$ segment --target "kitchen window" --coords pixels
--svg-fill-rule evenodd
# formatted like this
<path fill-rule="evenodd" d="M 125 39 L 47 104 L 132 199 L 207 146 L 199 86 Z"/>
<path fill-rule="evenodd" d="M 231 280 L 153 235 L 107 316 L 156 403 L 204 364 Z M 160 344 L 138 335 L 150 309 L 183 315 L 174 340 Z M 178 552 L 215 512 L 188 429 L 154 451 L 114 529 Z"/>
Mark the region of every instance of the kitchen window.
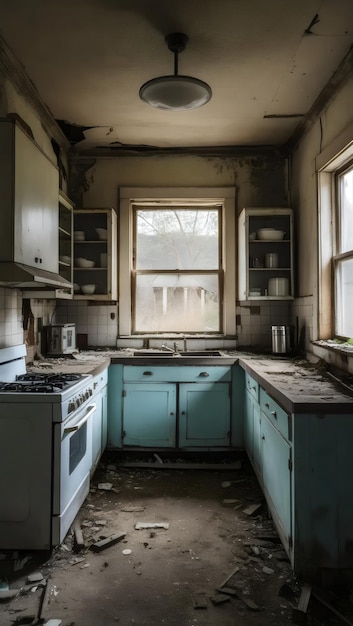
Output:
<path fill-rule="evenodd" d="M 234 188 L 121 188 L 120 192 L 119 331 L 120 336 L 182 334 L 189 335 L 235 335 L 235 276 L 236 242 L 235 197 Z"/>
<path fill-rule="evenodd" d="M 132 275 L 133 321 L 133 331 L 142 333 L 161 332 L 181 332 L 186 333 L 203 332 L 220 332 L 220 314 L 222 286 L 222 261 L 220 253 L 221 206 L 182 206 L 176 205 L 155 207 L 137 203 L 133 205 L 134 243 L 133 270 Z"/>
<path fill-rule="evenodd" d="M 340 337 L 347 338 L 353 338 L 353 318 L 352 314 L 353 306 L 353 162 L 349 166 L 336 173 L 335 179 L 336 185 L 336 253 L 333 258 L 335 294 L 335 334 Z"/>

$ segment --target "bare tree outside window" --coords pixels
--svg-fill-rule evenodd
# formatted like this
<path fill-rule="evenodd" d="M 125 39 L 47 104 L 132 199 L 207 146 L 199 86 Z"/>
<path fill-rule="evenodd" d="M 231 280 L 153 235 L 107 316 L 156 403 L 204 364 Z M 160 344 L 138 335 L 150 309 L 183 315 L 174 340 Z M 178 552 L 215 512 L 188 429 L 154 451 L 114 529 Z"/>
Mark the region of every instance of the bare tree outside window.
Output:
<path fill-rule="evenodd" d="M 134 270 L 134 300 L 135 304 L 134 327 L 135 332 L 195 332 L 220 332 L 220 322 L 221 248 L 220 243 L 221 221 L 221 206 L 203 207 L 141 207 L 137 205 L 134 209 L 134 243 L 135 247 Z"/>

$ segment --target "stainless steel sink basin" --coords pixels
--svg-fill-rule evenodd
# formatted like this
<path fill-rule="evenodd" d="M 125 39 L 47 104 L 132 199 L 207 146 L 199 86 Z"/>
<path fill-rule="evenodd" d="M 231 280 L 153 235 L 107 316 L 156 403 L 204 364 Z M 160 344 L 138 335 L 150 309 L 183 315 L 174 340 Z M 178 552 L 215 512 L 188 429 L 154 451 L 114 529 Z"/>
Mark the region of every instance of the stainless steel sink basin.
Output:
<path fill-rule="evenodd" d="M 159 357 L 167 357 L 172 358 L 176 355 L 174 353 L 166 351 L 153 351 L 155 352 L 149 351 L 137 351 L 133 353 L 133 356 L 146 357 L 152 357 L 150 358 Z"/>
<path fill-rule="evenodd" d="M 221 352 L 217 350 L 206 350 L 202 351 L 183 351 L 179 352 L 180 355 L 186 357 L 194 357 L 192 356 L 199 357 L 213 357 L 211 356 L 218 357 L 223 356 Z"/>
<path fill-rule="evenodd" d="M 221 352 L 216 350 L 194 351 L 182 351 L 175 353 L 170 352 L 160 350 L 162 351 L 137 351 L 133 353 L 134 356 L 143 357 L 149 357 L 153 358 L 160 357 L 168 358 L 187 357 L 219 357 L 223 356 Z"/>

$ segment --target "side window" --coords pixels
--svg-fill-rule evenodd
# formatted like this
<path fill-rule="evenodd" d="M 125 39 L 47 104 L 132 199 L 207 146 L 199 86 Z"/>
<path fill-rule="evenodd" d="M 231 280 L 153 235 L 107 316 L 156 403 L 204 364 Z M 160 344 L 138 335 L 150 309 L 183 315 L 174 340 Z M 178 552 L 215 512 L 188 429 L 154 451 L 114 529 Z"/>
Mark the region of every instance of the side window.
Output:
<path fill-rule="evenodd" d="M 353 338 L 353 317 L 352 313 L 353 309 L 353 162 L 343 170 L 336 173 L 336 208 L 335 215 L 336 249 L 333 259 L 335 294 L 335 335 L 345 338 Z"/>

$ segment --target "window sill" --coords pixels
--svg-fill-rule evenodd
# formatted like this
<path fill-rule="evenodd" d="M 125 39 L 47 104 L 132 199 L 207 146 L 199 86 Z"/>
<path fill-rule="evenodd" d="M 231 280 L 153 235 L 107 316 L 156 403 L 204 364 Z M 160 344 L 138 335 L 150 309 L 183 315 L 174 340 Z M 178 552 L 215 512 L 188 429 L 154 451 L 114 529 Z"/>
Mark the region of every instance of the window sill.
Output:
<path fill-rule="evenodd" d="M 353 374 L 353 346 L 344 343 L 342 344 L 337 344 L 332 340 L 317 340 L 312 342 L 313 354 L 331 365 L 351 374 Z"/>

